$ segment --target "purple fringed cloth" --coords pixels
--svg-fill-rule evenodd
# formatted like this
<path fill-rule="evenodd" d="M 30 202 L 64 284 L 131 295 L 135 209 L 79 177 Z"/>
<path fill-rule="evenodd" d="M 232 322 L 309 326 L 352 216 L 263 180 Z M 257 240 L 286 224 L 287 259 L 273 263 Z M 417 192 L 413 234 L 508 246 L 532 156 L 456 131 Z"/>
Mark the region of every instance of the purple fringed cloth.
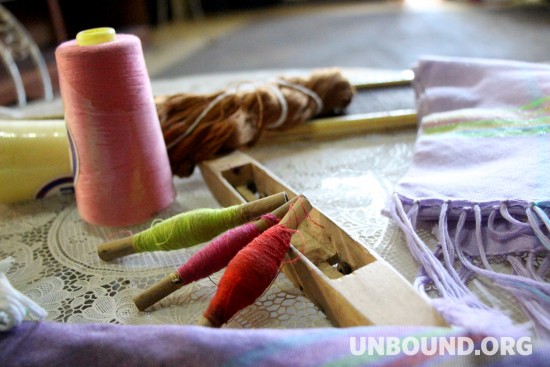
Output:
<path fill-rule="evenodd" d="M 485 366 L 500 367 L 521 365 L 523 367 L 544 365 L 550 358 L 550 342 L 522 339 L 506 344 L 500 339 L 493 339 L 483 334 L 474 334 L 461 329 L 433 327 L 397 326 L 374 327 L 297 329 L 215 329 L 193 326 L 161 325 L 70 324 L 65 323 L 27 321 L 8 332 L 0 333 L 0 365 L 4 367 L 55 366 L 146 367 L 150 366 L 253 367 L 384 366 Z"/>
<path fill-rule="evenodd" d="M 415 283 L 420 292 L 436 289 L 434 305 L 450 324 L 475 329 L 504 331 L 515 325 L 510 316 L 493 305 L 492 291 L 502 292 L 512 297 L 531 321 L 536 334 L 542 338 L 550 338 L 550 234 L 550 65 L 500 60 L 449 58 L 433 58 L 421 59 L 415 68 L 414 87 L 420 124 L 411 165 L 404 177 L 395 185 L 393 198 L 384 212 L 395 219 L 404 232 L 410 251 L 423 268 Z M 435 249 L 431 248 L 418 233 L 430 224 L 437 239 Z M 482 291 L 474 294 L 473 287 Z"/>

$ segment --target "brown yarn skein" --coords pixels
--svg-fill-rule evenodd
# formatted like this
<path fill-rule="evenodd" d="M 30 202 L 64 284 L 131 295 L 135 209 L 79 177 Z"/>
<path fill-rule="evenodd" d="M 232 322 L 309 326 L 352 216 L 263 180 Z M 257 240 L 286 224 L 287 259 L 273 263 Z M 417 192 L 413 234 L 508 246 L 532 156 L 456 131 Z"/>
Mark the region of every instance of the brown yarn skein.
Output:
<path fill-rule="evenodd" d="M 198 163 L 230 152 L 241 147 L 254 145 L 261 136 L 264 129 L 285 130 L 315 117 L 341 113 L 350 103 L 356 90 L 337 68 L 314 70 L 308 77 L 282 77 L 276 82 L 256 87 L 252 90 L 231 92 L 221 91 L 205 95 L 190 94 L 186 93 L 156 97 L 155 101 L 173 173 L 180 177 L 189 177 Z M 322 102 L 322 106 L 310 95 L 312 91 Z M 286 103 L 287 111 L 285 116 L 282 105 Z M 283 104 L 279 100 L 284 97 Z M 278 122 L 278 127 L 272 126 Z M 284 119 L 279 121 L 283 114 Z"/>

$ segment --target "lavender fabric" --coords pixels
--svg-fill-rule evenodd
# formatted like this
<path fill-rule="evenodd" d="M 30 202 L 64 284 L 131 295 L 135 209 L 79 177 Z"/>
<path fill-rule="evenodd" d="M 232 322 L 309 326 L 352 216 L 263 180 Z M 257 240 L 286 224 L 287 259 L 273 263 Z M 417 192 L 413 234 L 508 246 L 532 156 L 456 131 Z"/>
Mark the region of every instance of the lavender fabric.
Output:
<path fill-rule="evenodd" d="M 447 59 L 420 60 L 415 70 L 414 87 L 421 124 L 413 163 L 408 174 L 397 186 L 397 190 L 402 196 L 412 199 L 449 200 L 463 207 L 463 201 L 491 206 L 506 200 L 524 202 L 543 202 L 550 199 L 550 174 L 548 163 L 550 156 L 549 138 L 550 126 L 550 66 L 546 65 L 497 60 Z"/>
<path fill-rule="evenodd" d="M 362 353 L 360 339 L 392 337 L 403 341 L 407 338 L 452 338 L 465 337 L 471 340 L 474 349 L 483 351 L 482 346 L 485 335 L 469 333 L 462 329 L 427 327 L 399 327 L 395 326 L 377 327 L 333 328 L 281 330 L 269 329 L 212 329 L 203 327 L 170 325 L 130 326 L 107 324 L 70 324 L 50 322 L 25 322 L 8 332 L 0 334 L 0 362 L 3 367 L 36 366 L 100 366 L 104 367 L 117 366 L 179 366 L 221 367 L 304 366 L 432 366 L 452 363 L 453 366 L 515 366 L 521 363 L 522 367 L 543 365 L 550 357 L 550 344 L 542 342 L 529 342 L 524 344 L 532 350 L 523 349 L 526 353 L 502 354 L 476 356 L 474 352 L 464 355 L 457 353 L 440 353 L 436 349 L 431 355 L 407 353 L 403 347 L 400 353 Z M 350 349 L 350 340 L 353 336 L 355 343 Z"/>
<path fill-rule="evenodd" d="M 414 89 L 416 94 L 420 126 L 410 169 L 395 187 L 392 200 L 385 212 L 393 217 L 402 228 L 413 256 L 423 267 L 415 284 L 421 292 L 433 285 L 441 296 L 433 304 L 452 325 L 473 325 L 482 320 L 492 320 L 494 330 L 511 328 L 514 322 L 503 313 L 476 297 L 466 285 L 475 277 L 485 281 L 489 286 L 512 296 L 531 320 L 538 337 L 550 338 L 550 286 L 548 282 L 550 262 L 550 96 L 550 65 L 501 60 L 428 57 L 419 61 L 415 69 Z M 432 225 L 438 242 L 434 251 L 418 235 L 420 227 Z M 512 274 L 500 272 L 491 264 L 506 262 L 513 270 Z"/>

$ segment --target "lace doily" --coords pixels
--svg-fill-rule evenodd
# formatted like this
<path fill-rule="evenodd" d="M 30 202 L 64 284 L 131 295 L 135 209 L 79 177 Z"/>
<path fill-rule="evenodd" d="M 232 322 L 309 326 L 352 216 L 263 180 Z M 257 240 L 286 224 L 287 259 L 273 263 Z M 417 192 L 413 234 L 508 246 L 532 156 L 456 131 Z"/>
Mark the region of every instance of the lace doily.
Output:
<path fill-rule="evenodd" d="M 197 248 L 173 251 L 136 254 L 110 262 L 103 262 L 97 255 L 97 245 L 106 240 L 127 235 L 125 230 L 91 226 L 80 219 L 72 196 L 48 198 L 38 201 L 0 207 L 0 214 L 3 219 L 0 225 L 0 257 L 14 256 L 15 262 L 7 276 L 14 286 L 48 311 L 47 320 L 82 323 L 101 322 L 132 324 L 155 323 L 194 324 L 206 308 L 216 289 L 216 285 L 223 270 L 211 277 L 182 288 L 159 302 L 146 312 L 138 312 L 131 298 L 158 281 L 185 261 Z M 414 137 L 409 134 L 358 137 L 330 143 L 297 143 L 282 147 L 257 147 L 247 152 L 262 163 L 297 192 L 302 193 L 356 239 L 382 254 L 386 253 L 397 259 L 392 248 L 398 241 L 400 234 L 380 213 L 393 182 L 404 173 L 411 153 Z M 238 314 L 227 327 L 318 327 L 331 325 L 324 316 L 281 272 L 276 281 L 257 303 Z M 198 170 L 189 178 L 176 180 L 178 195 L 176 202 L 158 218 L 166 217 L 198 207 L 220 207 L 210 193 Z M 399 257 L 405 269 L 409 266 L 409 278 L 417 271 L 414 262 L 408 265 Z M 135 231 L 144 229 L 146 225 L 130 230 Z M 402 246 L 400 250 L 408 254 Z"/>

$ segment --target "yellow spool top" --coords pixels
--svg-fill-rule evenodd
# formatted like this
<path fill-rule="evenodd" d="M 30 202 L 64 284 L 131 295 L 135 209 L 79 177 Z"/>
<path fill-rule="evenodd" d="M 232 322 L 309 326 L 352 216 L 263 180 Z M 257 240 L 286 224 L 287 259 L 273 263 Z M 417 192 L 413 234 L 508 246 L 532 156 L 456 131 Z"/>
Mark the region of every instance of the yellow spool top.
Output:
<path fill-rule="evenodd" d="M 101 27 L 99 28 L 95 28 L 84 30 L 79 32 L 76 37 L 76 41 L 79 46 L 91 46 L 105 43 L 109 42 L 114 41 L 116 37 L 116 33 L 114 29 L 109 27 Z"/>

